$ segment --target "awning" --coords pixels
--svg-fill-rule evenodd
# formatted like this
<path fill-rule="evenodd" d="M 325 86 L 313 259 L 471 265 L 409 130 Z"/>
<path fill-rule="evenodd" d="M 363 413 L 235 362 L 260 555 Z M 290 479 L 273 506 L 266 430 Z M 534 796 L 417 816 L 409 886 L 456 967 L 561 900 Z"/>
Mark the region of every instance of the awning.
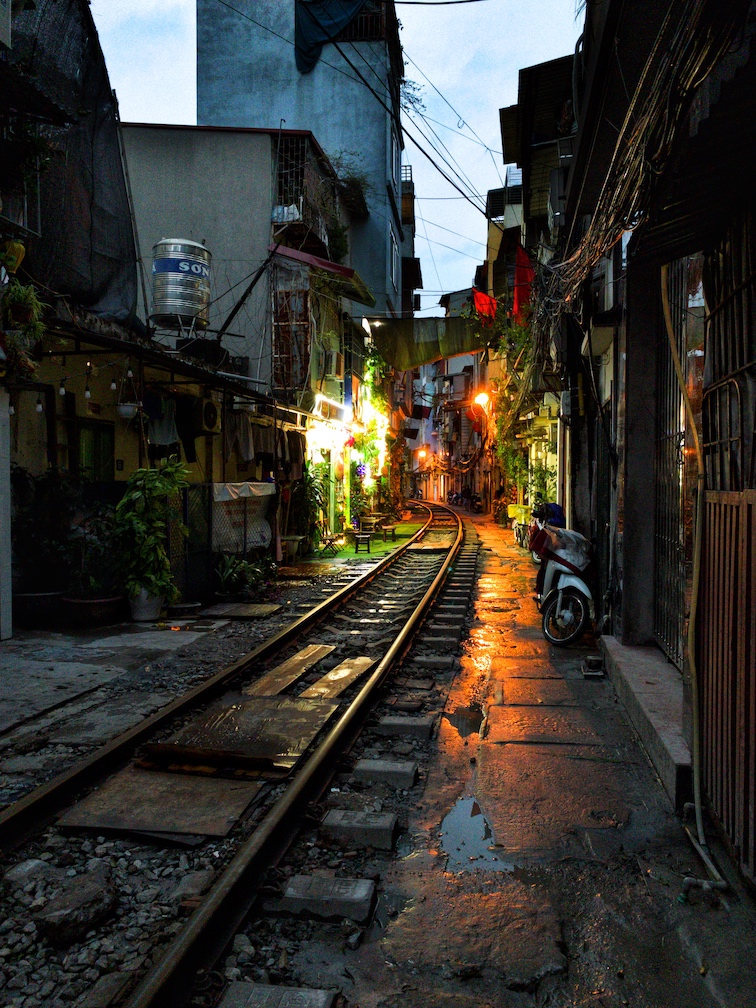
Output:
<path fill-rule="evenodd" d="M 373 342 L 384 360 L 398 370 L 408 370 L 449 357 L 482 351 L 487 346 L 478 320 L 459 317 L 440 318 L 436 317 L 425 319 L 370 319 Z"/>
<path fill-rule="evenodd" d="M 213 483 L 213 501 L 218 502 L 231 501 L 245 498 L 270 496 L 276 493 L 276 486 L 272 483 L 237 482 L 239 483 Z"/>
<path fill-rule="evenodd" d="M 278 255 L 308 265 L 313 268 L 329 273 L 335 281 L 336 286 L 342 296 L 359 303 L 371 307 L 375 306 L 375 299 L 356 270 L 302 251 L 279 245 L 271 244 L 268 250 Z"/>

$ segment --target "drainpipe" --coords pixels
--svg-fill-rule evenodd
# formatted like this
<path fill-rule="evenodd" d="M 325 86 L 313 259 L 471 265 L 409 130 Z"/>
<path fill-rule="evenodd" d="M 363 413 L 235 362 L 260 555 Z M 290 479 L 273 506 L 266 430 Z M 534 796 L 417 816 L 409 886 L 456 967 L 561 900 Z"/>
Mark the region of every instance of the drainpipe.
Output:
<path fill-rule="evenodd" d="M 696 836 L 688 827 L 684 827 L 692 844 L 703 861 L 710 876 L 710 881 L 686 877 L 683 882 L 683 891 L 678 897 L 679 902 L 687 902 L 690 889 L 698 886 L 704 890 L 729 888 L 727 882 L 721 877 L 708 852 L 703 819 L 701 775 L 701 738 L 699 688 L 696 647 L 697 642 L 696 625 L 699 598 L 705 500 L 705 471 L 703 454 L 699 435 L 679 356 L 672 318 L 668 290 L 668 264 L 661 266 L 661 294 L 665 326 L 674 368 L 694 442 L 694 447 L 697 463 L 697 487 L 693 555 L 693 569 L 687 641 L 688 659 L 691 677 L 692 755 L 693 788 Z"/>
<path fill-rule="evenodd" d="M 10 400 L 7 388 L 3 386 L 0 389 L 0 540 L 8 544 L 0 554 L 0 640 L 10 638 L 13 632 L 12 619 L 12 606 L 11 533 L 10 434 Z"/>

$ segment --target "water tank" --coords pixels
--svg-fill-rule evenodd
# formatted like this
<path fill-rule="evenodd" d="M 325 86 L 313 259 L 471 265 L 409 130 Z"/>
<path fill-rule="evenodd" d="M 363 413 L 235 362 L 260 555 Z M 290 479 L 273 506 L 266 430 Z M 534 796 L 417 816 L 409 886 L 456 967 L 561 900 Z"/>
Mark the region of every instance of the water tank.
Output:
<path fill-rule="evenodd" d="M 191 240 L 163 238 L 153 247 L 152 282 L 152 321 L 161 328 L 178 329 L 194 325 L 194 329 L 205 329 L 209 323 L 211 253 L 202 245 Z"/>

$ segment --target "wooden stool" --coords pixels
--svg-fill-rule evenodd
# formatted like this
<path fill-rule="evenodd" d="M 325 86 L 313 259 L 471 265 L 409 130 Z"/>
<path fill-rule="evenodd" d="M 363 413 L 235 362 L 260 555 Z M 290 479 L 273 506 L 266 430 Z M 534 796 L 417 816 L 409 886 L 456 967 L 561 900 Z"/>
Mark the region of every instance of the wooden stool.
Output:
<path fill-rule="evenodd" d="M 390 532 L 392 539 L 392 541 L 396 541 L 396 530 L 397 526 L 394 524 L 387 524 L 380 527 L 383 534 L 383 540 L 384 542 L 388 541 L 387 536 Z"/>
<path fill-rule="evenodd" d="M 355 548 L 355 553 L 359 553 L 361 545 L 365 547 L 365 551 L 369 553 L 371 552 L 370 546 L 371 534 L 367 532 L 354 532 Z"/>

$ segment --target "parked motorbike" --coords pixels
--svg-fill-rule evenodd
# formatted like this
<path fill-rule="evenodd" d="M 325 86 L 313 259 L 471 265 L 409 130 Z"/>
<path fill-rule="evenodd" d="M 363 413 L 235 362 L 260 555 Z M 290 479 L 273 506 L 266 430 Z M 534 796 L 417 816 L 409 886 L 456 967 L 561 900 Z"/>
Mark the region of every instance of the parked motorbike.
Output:
<path fill-rule="evenodd" d="M 541 558 L 541 566 L 536 581 L 536 598 L 542 618 L 542 630 L 547 640 L 555 646 L 567 646 L 579 638 L 595 615 L 592 593 L 588 585 L 587 571 L 592 557 L 592 548 L 590 542 L 577 532 L 544 524 L 531 539 L 529 548 Z"/>
<path fill-rule="evenodd" d="M 547 525 L 561 529 L 566 528 L 566 521 L 564 511 L 561 505 L 555 503 L 539 501 L 533 508 L 531 520 L 528 529 L 527 542 L 531 543 L 536 535 Z M 533 549 L 532 545 L 527 545 L 531 552 L 533 563 L 537 565 L 541 565 L 541 557 L 537 550 Z"/>
<path fill-rule="evenodd" d="M 513 531 L 516 543 L 523 549 L 527 548 L 530 508 L 526 505 L 509 503 L 507 506 L 507 512 L 508 518 L 512 519 L 511 527 Z"/>
<path fill-rule="evenodd" d="M 469 506 L 469 510 L 473 513 L 481 514 L 483 510 L 483 504 L 480 495 L 476 493 L 471 496 Z"/>

